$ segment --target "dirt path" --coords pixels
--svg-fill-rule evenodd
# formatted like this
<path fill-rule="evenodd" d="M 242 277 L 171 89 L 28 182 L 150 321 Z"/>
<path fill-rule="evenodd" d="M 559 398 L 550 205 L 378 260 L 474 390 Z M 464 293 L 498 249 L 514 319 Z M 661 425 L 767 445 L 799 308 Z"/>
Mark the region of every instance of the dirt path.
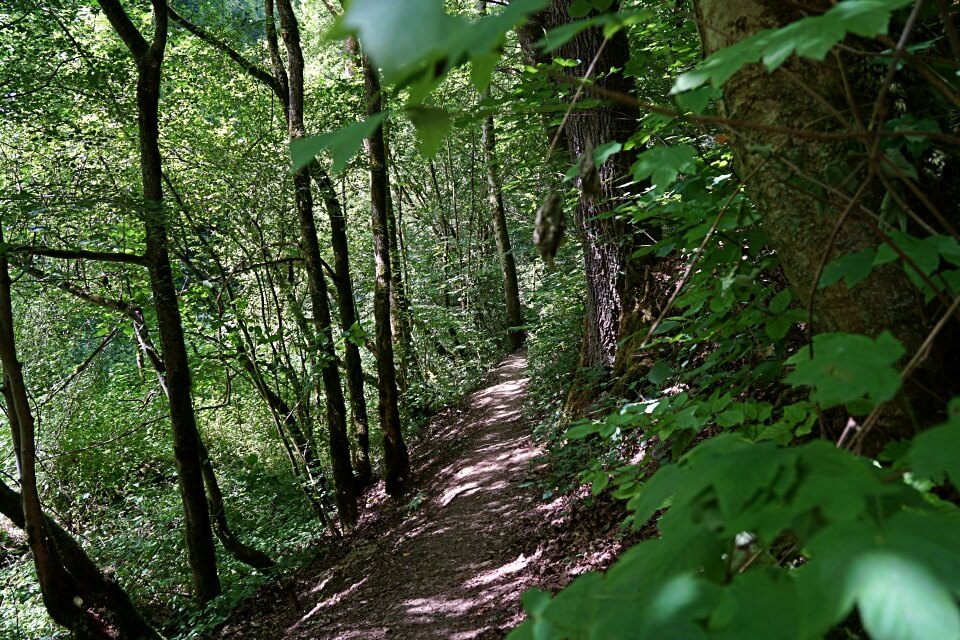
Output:
<path fill-rule="evenodd" d="M 291 589 L 289 604 L 279 609 L 275 601 L 224 628 L 218 638 L 304 638 L 332 640 L 427 639 L 462 640 L 503 637 L 520 619 L 520 594 L 535 582 L 535 565 L 542 548 L 536 534 L 544 514 L 538 514 L 536 496 L 526 481 L 532 478 L 531 463 L 538 451 L 530 440 L 530 429 L 519 413 L 526 386 L 524 354 L 511 355 L 490 373 L 485 387 L 470 396 L 464 406 L 435 421 L 427 435 L 414 450 L 420 489 L 406 508 L 409 515 L 358 540 L 338 562 L 312 576 L 302 577 Z"/>

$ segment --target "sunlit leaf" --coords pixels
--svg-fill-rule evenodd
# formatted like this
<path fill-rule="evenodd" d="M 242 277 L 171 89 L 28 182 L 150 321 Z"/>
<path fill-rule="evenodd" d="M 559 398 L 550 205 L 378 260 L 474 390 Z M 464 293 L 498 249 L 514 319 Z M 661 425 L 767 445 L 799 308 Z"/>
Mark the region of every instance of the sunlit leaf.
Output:
<path fill-rule="evenodd" d="M 296 171 L 304 167 L 318 154 L 324 150 L 329 150 L 333 158 L 332 172 L 340 173 L 356 153 L 366 138 L 370 137 L 387 116 L 387 112 L 380 112 L 363 121 L 352 124 L 332 132 L 307 138 L 291 141 L 290 150 L 292 161 L 292 170 Z"/>

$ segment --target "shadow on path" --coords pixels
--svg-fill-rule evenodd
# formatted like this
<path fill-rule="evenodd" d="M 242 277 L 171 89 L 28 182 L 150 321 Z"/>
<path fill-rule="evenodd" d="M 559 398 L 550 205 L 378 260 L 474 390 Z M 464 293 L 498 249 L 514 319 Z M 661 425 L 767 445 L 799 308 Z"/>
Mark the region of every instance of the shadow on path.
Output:
<path fill-rule="evenodd" d="M 272 638 L 311 638 L 335 640 L 422 639 L 464 640 L 501 637 L 520 620 L 519 595 L 534 582 L 532 568 L 538 556 L 537 541 L 529 533 L 537 517 L 533 493 L 523 481 L 531 476 L 530 461 L 538 454 L 519 409 L 527 386 L 525 353 L 509 356 L 488 377 L 487 386 L 469 397 L 464 411 L 452 412 L 432 425 L 430 435 L 420 442 L 420 456 L 433 459 L 439 449 L 447 452 L 421 470 L 420 491 L 411 503 L 411 515 L 376 538 L 356 543 L 345 558 L 319 576 L 309 590 L 298 597 L 300 609 L 282 628 L 274 628 Z"/>

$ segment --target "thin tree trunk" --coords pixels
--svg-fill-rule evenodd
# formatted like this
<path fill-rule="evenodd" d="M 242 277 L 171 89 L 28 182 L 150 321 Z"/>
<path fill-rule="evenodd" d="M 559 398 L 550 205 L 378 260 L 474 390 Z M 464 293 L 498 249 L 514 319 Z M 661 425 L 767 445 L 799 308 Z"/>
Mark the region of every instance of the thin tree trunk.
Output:
<path fill-rule="evenodd" d="M 310 173 L 324 201 L 331 227 L 331 242 L 334 255 L 334 271 L 336 275 L 336 289 L 342 330 L 349 335 L 358 320 L 349 266 L 349 250 L 346 232 L 346 220 L 332 180 L 315 159 L 309 166 Z M 356 443 L 353 464 L 357 477 L 358 488 L 365 488 L 371 483 L 372 473 L 369 455 L 369 423 L 364 390 L 362 364 L 358 345 L 348 339 L 345 344 L 344 358 L 352 418 L 352 429 Z"/>
<path fill-rule="evenodd" d="M 86 604 L 101 606 L 110 612 L 121 638 L 149 640 L 162 640 L 162 636 L 144 619 L 134 606 L 128 595 L 117 582 L 115 576 L 102 572 L 73 537 L 48 516 L 44 516 L 44 527 L 49 540 L 56 549 L 59 559 L 70 576 L 81 600 Z M 21 495 L 0 481 L 0 513 L 7 517 L 15 526 L 22 530 L 26 529 Z"/>
<path fill-rule="evenodd" d="M 378 408 L 384 444 L 385 485 L 387 494 L 395 498 L 403 495 L 410 481 L 410 470 L 407 450 L 403 439 L 399 413 L 398 396 L 390 319 L 391 259 L 389 241 L 388 203 L 389 184 L 382 125 L 370 137 L 368 147 L 370 175 L 372 236 L 374 244 L 375 276 L 374 311 L 376 327 L 376 336 L 379 402 Z M 362 63 L 365 85 L 368 115 L 374 115 L 382 110 L 381 90 L 378 71 L 366 56 L 362 56 Z"/>
<path fill-rule="evenodd" d="M 320 357 L 321 376 L 326 399 L 326 414 L 337 507 L 343 527 L 352 527 L 357 521 L 357 504 L 346 422 L 346 407 L 337 366 L 327 289 L 314 218 L 310 173 L 306 167 L 293 174 L 302 248 L 308 276 L 308 282 Z M 290 0 L 281 0 L 277 3 L 282 35 L 287 51 L 287 69 L 289 89 L 288 118 L 288 131 L 291 141 L 305 136 L 303 113 L 303 72 L 304 64 L 300 41 L 299 28 Z"/>
<path fill-rule="evenodd" d="M 484 156 L 486 171 L 489 204 L 494 226 L 496 243 L 503 282 L 509 342 L 512 351 L 521 348 L 525 340 L 525 332 L 521 327 L 524 322 L 515 261 L 512 251 L 505 215 L 501 185 L 498 173 L 494 121 L 491 114 L 484 120 L 482 128 Z M 486 97 L 490 96 L 489 88 L 485 93 Z"/>
<path fill-rule="evenodd" d="M 22 521 L 28 544 L 32 554 L 43 601 L 49 614 L 54 621 L 84 638 L 111 638 L 103 622 L 77 600 L 81 588 L 65 569 L 46 528 L 37 484 L 36 459 L 35 423 L 16 350 L 11 295 L 11 282 L 6 252 L 0 252 L 0 362 L 3 368 L 3 389 L 12 431 L 19 446 L 15 451 L 19 470 L 22 493 Z M 3 243 L 2 228 L 0 230 L 0 247 Z"/>
<path fill-rule="evenodd" d="M 233 534 L 225 515 L 219 483 L 212 467 L 207 467 L 208 454 L 201 438 L 202 473 L 214 522 L 214 532 L 234 558 L 256 568 L 261 569 L 274 565 L 271 559 L 261 552 L 246 545 Z M 66 281 L 56 282 L 58 288 L 95 305 L 116 311 L 131 321 L 141 352 L 145 354 L 153 367 L 159 384 L 165 395 L 169 394 L 165 366 L 152 341 L 141 310 L 132 304 L 123 300 L 107 298 L 90 292 Z M 50 276 L 33 265 L 25 265 L 24 270 L 41 282 Z M 241 356 L 248 362 L 240 344 Z"/>
<path fill-rule="evenodd" d="M 194 595 L 202 605 L 219 595 L 221 590 L 217 569 L 211 522 L 206 500 L 200 462 L 200 442 L 191 394 L 191 378 L 176 290 L 169 257 L 166 221 L 162 205 L 162 174 L 158 123 L 161 71 L 167 33 L 167 5 L 160 0 L 152 0 L 154 15 L 154 38 L 148 43 L 130 20 L 117 0 L 97 0 L 108 19 L 133 56 L 138 70 L 137 97 L 141 173 L 145 203 L 146 259 L 156 311 L 161 345 L 166 370 L 175 462 L 184 515 L 187 555 L 192 573 Z"/>

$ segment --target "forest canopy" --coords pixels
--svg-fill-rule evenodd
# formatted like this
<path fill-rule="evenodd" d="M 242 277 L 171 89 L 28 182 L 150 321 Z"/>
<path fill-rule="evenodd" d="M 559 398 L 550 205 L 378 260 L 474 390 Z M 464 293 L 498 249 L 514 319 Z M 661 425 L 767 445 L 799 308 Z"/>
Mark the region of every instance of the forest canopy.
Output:
<path fill-rule="evenodd" d="M 196 0 L 8 0 L 0 9 L 0 363 L 5 436 L 0 446 L 0 638 L 209 638 L 244 598 L 338 549 L 348 548 L 377 491 L 383 511 L 412 512 L 421 500 L 409 446 L 432 449 L 431 419 L 462 399 L 503 356 L 525 350 L 531 379 L 524 409 L 545 468 L 530 491 L 614 504 L 604 515 L 631 543 L 608 568 L 583 573 L 561 589 L 530 589 L 522 599 L 526 617 L 509 638 L 793 638 L 960 639 L 960 160 L 960 4 L 946 0 Z"/>

